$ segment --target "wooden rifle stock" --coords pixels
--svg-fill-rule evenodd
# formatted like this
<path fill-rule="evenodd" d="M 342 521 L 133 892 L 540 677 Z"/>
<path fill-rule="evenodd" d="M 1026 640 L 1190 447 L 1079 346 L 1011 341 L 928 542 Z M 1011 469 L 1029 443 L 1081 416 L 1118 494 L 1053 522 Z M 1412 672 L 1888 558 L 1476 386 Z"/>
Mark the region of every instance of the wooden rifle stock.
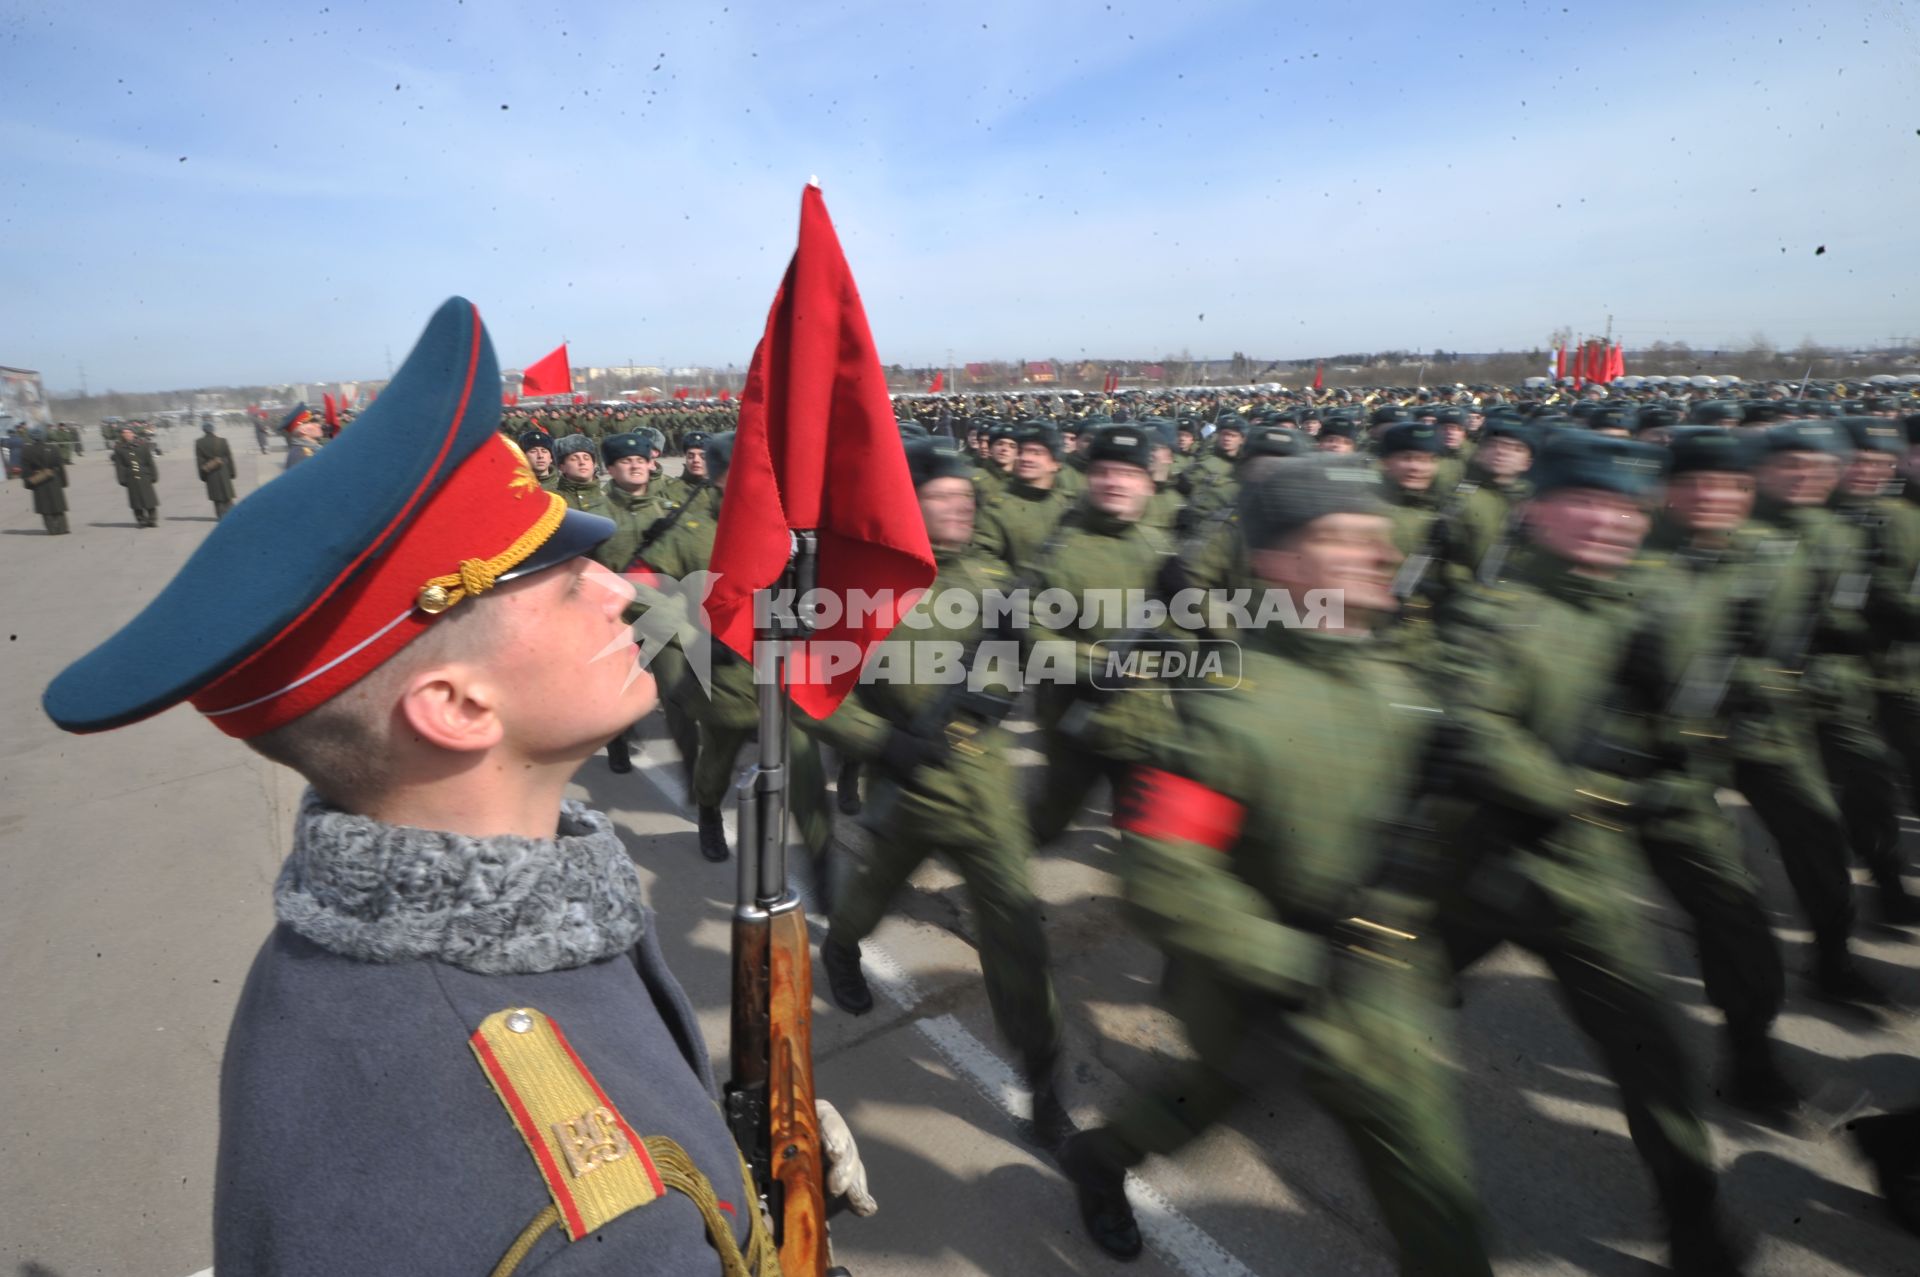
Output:
<path fill-rule="evenodd" d="M 815 1106 L 811 1051 L 812 951 L 804 909 L 785 877 L 789 721 L 783 655 L 774 656 L 777 665 L 760 687 L 760 762 L 738 783 L 741 819 L 738 826 L 739 882 L 732 925 L 731 1079 L 726 1089 L 726 1117 L 772 1220 L 782 1273 L 789 1277 L 826 1277 L 828 1260 L 823 1156 Z M 794 555 L 781 585 L 811 587 L 813 533 L 797 534 Z M 756 637 L 778 643 L 798 636 L 777 625 Z"/>

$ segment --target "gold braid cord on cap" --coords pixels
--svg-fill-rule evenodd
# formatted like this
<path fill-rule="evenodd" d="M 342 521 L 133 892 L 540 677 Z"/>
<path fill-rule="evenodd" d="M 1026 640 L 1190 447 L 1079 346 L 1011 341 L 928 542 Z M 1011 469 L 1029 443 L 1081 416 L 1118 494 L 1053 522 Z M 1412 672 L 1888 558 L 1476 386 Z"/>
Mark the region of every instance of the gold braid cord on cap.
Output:
<path fill-rule="evenodd" d="M 547 493 L 549 507 L 524 533 L 500 553 L 486 559 L 462 559 L 458 571 L 430 579 L 421 587 L 416 602 L 419 609 L 430 614 L 442 613 L 464 598 L 482 593 L 493 587 L 499 576 L 521 563 L 543 544 L 558 527 L 568 508 L 565 499 L 555 493 Z"/>

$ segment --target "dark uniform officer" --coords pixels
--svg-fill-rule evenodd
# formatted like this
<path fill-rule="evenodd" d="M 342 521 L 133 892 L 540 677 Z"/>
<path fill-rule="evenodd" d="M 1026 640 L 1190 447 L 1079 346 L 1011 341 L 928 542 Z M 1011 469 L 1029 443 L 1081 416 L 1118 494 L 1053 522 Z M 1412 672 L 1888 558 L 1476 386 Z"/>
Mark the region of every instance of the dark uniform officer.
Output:
<path fill-rule="evenodd" d="M 120 441 L 114 445 L 112 456 L 118 482 L 126 489 L 130 507 L 140 528 L 157 527 L 157 511 L 159 503 L 155 486 L 156 474 L 152 445 L 138 437 L 132 427 L 122 427 Z"/>
<path fill-rule="evenodd" d="M 1018 693 L 1017 644 L 986 629 L 985 592 L 1010 589 L 1013 576 L 1002 564 L 967 545 L 972 519 L 971 467 L 962 455 L 929 438 L 909 442 L 906 453 L 935 553 L 938 575 L 891 638 L 869 655 L 867 669 L 898 674 L 867 678 L 830 718 L 809 726 L 840 751 L 872 764 L 865 813 L 876 836 L 864 864 L 834 893 L 829 930 L 820 952 L 835 1003 L 856 1015 L 871 1009 L 872 997 L 860 968 L 859 945 L 875 929 L 912 871 L 932 854 L 949 862 L 964 880 L 980 930 L 977 947 L 995 1022 L 1018 1054 L 1034 1096 L 1034 1130 L 1039 1143 L 1052 1147 L 1071 1129 L 1055 1087 L 1062 1021 L 1048 969 L 1047 947 L 1028 873 L 1033 844 L 1020 811 L 1006 800 L 1017 789 L 1008 734 L 1000 723 Z M 981 683 L 921 683 L 914 678 L 916 647 L 939 644 L 958 653 L 962 669 L 982 671 Z M 996 648 L 1011 682 L 989 680 Z M 951 614 L 969 618 L 956 627 L 938 619 Z"/>
<path fill-rule="evenodd" d="M 1241 523 L 1266 589 L 1342 591 L 1348 605 L 1333 631 L 1268 627 L 1242 633 L 1244 664 L 1232 688 L 1180 696 L 1181 728 L 1146 750 L 1121 807 L 1121 873 L 1130 920 L 1168 953 L 1166 990 L 1196 1056 L 1158 1088 L 1131 1101 L 1111 1125 L 1071 1138 L 1060 1154 L 1094 1241 L 1123 1258 L 1141 1249 L 1121 1173 L 1151 1153 L 1168 1154 L 1187 1144 L 1247 1091 L 1272 1086 L 1280 1056 L 1297 1064 L 1308 1090 L 1346 1130 L 1400 1253 L 1403 1273 L 1490 1274 L 1458 1097 L 1432 1043 L 1442 1035 L 1432 999 L 1440 957 L 1433 949 L 1418 871 L 1395 878 L 1383 839 L 1383 819 L 1411 787 L 1436 713 L 1389 645 L 1370 641 L 1372 616 L 1391 608 L 1392 549 L 1374 475 L 1364 462 L 1317 457 L 1273 462 L 1250 472 L 1241 492 Z M 1338 758 L 1337 768 L 1302 767 L 1303 754 Z"/>
<path fill-rule="evenodd" d="M 129 723 L 185 700 L 267 757 L 299 765 L 311 781 L 273 897 L 277 920 L 242 990 L 221 1070 L 219 1151 L 214 1188 L 214 1261 L 221 1273 L 704 1273 L 775 1272 L 768 1240 L 720 1109 L 696 1017 L 665 965 L 631 858 L 607 817 L 561 798 L 568 777 L 622 713 L 643 707 L 651 688 L 595 655 L 621 625 L 603 590 L 570 587 L 605 570 L 581 560 L 613 527 L 543 491 L 496 429 L 498 367 L 472 304 L 447 302 L 359 427 L 237 508 L 144 612 L 49 686 L 44 706 L 61 727 L 88 732 Z M 438 661 L 437 640 L 464 661 L 422 667 L 454 680 L 471 667 L 508 681 L 531 673 L 522 648 L 462 619 L 487 607 L 552 644 L 538 659 L 578 664 L 579 697 L 565 706 L 488 697 L 499 733 L 476 743 L 412 691 L 381 686 L 389 662 Z M 359 697 L 372 697 L 413 729 L 388 735 Z M 512 745 L 539 712 L 537 765 Z M 511 809 L 552 813 L 510 831 Z M 389 823 L 363 811 L 367 793 L 394 815 Z M 286 530 L 318 527 L 327 537 L 289 537 Z"/>
<path fill-rule="evenodd" d="M 321 423 L 302 402 L 294 406 L 281 423 L 280 431 L 287 440 L 288 448 L 284 468 L 289 470 L 318 454 L 326 442 Z"/>
<path fill-rule="evenodd" d="M 1513 941 L 1539 953 L 1561 986 L 1570 1014 L 1591 1039 L 1620 1090 L 1629 1128 L 1664 1210 L 1675 1272 L 1729 1274 L 1738 1268 L 1715 1214 L 1716 1181 L 1707 1131 L 1698 1116 L 1692 1077 L 1652 964 L 1649 924 L 1635 898 L 1646 890 L 1632 855 L 1631 830 L 1665 811 L 1666 788 L 1621 760 L 1651 755 L 1644 722 L 1620 712 L 1621 681 L 1637 667 L 1628 657 L 1639 616 L 1631 565 L 1648 527 L 1640 505 L 1659 484 L 1665 456 L 1651 446 L 1577 431 L 1546 444 L 1532 469 L 1536 492 L 1525 521 L 1526 537 L 1499 583 L 1450 608 L 1442 623 L 1441 688 L 1461 733 L 1454 791 L 1480 800 L 1454 831 L 1461 858 L 1440 921 L 1455 968 L 1463 969 L 1503 942 Z"/>
<path fill-rule="evenodd" d="M 217 522 L 230 510 L 236 498 L 234 482 L 235 468 L 229 443 L 217 433 L 211 419 L 203 422 L 203 435 L 195 444 L 196 467 L 205 485 L 208 497 L 213 504 Z"/>
<path fill-rule="evenodd" d="M 21 482 L 32 492 L 35 512 L 41 516 L 47 535 L 64 535 L 70 532 L 68 520 L 66 463 L 59 448 L 47 440 L 45 426 L 29 427 L 29 442 L 20 454 Z"/>

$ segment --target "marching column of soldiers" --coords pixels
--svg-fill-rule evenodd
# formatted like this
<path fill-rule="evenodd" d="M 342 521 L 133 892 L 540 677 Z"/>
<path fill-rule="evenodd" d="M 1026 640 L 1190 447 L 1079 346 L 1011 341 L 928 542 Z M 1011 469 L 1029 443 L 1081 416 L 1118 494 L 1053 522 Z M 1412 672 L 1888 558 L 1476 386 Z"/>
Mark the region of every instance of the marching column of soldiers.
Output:
<path fill-rule="evenodd" d="M 796 716 L 790 801 L 826 897 L 822 962 L 832 1003 L 854 1016 L 873 1008 L 860 952 L 918 864 L 936 854 L 957 869 L 974 908 L 987 1001 L 1035 1096 L 1029 1138 L 1056 1154 L 1093 1243 L 1122 1259 L 1143 1249 L 1124 1176 L 1148 1154 L 1174 1154 L 1280 1071 L 1251 1066 L 1280 1039 L 1305 1090 L 1347 1131 L 1406 1273 L 1489 1274 L 1488 1243 L 1458 1086 L 1440 1058 L 1450 1010 L 1475 995 L 1470 968 L 1507 942 L 1538 955 L 1609 1076 L 1652 1187 L 1676 1273 L 1742 1272 L 1748 1228 L 1720 1209 L 1703 1080 L 1738 1109 L 1778 1121 L 1803 1105 L 1811 1080 L 1782 1067 L 1773 1022 L 1802 995 L 1875 1016 L 1896 1004 L 1856 958 L 1856 863 L 1868 872 L 1867 915 L 1890 928 L 1920 925 L 1898 837 L 1901 806 L 1920 801 L 1920 481 L 1919 401 L 1784 384 L 1740 401 L 1661 389 L 1510 392 L 1491 387 L 1322 393 L 1196 392 L 1072 399 L 1055 396 L 911 397 L 895 405 L 938 576 L 890 644 L 956 643 L 971 673 L 991 646 L 1054 644 L 1074 653 L 1059 677 L 864 682 L 829 719 Z M 1192 1047 L 1177 1071 L 1084 1130 L 1069 1115 L 1060 1002 L 1029 866 L 1076 823 L 1099 819 L 1105 786 L 1127 919 L 1166 956 L 1162 991 Z M 737 408 L 678 404 L 541 408 L 501 422 L 543 489 L 618 526 L 594 557 L 628 579 L 683 579 L 710 567 Z M 709 679 L 672 643 L 652 664 L 708 861 L 730 858 L 720 807 L 758 721 L 751 667 L 716 647 Z M 1663 985 L 1648 897 L 1668 895 L 1693 933 L 1705 996 L 1724 1024 L 1722 1061 L 1689 1060 Z M 1893 1112 L 1854 1123 L 1895 1217 L 1920 1233 L 1920 1114 Z M 1793 981 L 1728 806 L 1736 794 L 1767 831 L 1813 943 Z M 1162 604 L 1143 625 L 1112 609 L 1021 610 L 997 623 L 981 602 L 993 591 L 1139 597 Z M 20 461 L 49 532 L 65 531 L 61 448 L 37 437 Z M 151 449 L 125 429 L 112 458 L 142 527 L 158 518 Z M 873 835 L 856 864 L 835 841 L 823 745 L 840 759 L 838 799 Z M 232 452 L 209 430 L 195 454 L 218 517 L 232 504 Z M 1024 712 L 1036 723 L 1043 766 L 1022 802 L 1010 726 Z M 283 425 L 292 467 L 326 442 L 299 408 Z M 1232 649 L 1233 668 L 1121 660 Z M 612 771 L 632 770 L 624 731 L 605 745 Z M 1197 589 L 1210 601 L 1197 614 L 1164 605 Z"/>
<path fill-rule="evenodd" d="M 917 864 L 937 854 L 958 870 L 975 911 L 988 1002 L 1035 1095 L 1030 1138 L 1057 1153 L 1093 1242 L 1122 1258 L 1143 1246 L 1123 1177 L 1145 1155 L 1174 1153 L 1254 1086 L 1248 1058 L 1281 1023 L 1306 1088 L 1348 1131 L 1407 1272 L 1490 1272 L 1460 1099 L 1434 1051 L 1479 959 L 1509 941 L 1541 957 L 1612 1080 L 1659 1205 L 1674 1272 L 1738 1273 L 1750 1238 L 1720 1210 L 1702 1082 L 1737 1108 L 1778 1121 L 1802 1106 L 1810 1080 L 1781 1067 L 1772 1024 L 1791 995 L 1883 1014 L 1894 1001 L 1855 960 L 1854 862 L 1869 871 L 1873 919 L 1900 928 L 1920 922 L 1897 841 L 1901 797 L 1920 770 L 1920 491 L 1904 483 L 1920 405 L 1888 399 L 1786 398 L 1784 386 L 1748 402 L 1637 394 L 1389 393 L 1347 403 L 1315 396 L 1197 395 L 1080 405 L 1058 398 L 902 399 L 900 428 L 939 570 L 920 619 L 885 643 L 957 642 L 971 671 L 986 643 L 1062 640 L 1078 655 L 1068 675 L 1032 686 L 972 678 L 950 688 L 874 679 L 796 739 L 794 801 L 809 848 L 832 847 L 816 737 L 843 758 L 841 801 L 874 835 L 856 864 L 831 872 L 822 960 L 832 1002 L 856 1016 L 873 1007 L 859 952 Z M 1095 1128 L 1077 1131 L 1062 1093 L 1062 1016 L 1028 864 L 1090 810 L 1106 782 L 1128 916 L 1167 955 L 1164 995 L 1187 1029 L 1194 1059 Z M 602 559 L 616 570 L 680 577 L 708 566 L 731 438 L 647 409 L 657 427 L 608 434 L 628 412 L 561 414 L 559 439 L 527 420 L 513 425 L 541 480 L 586 507 L 625 492 L 632 528 Z M 1297 625 L 1252 624 L 1234 613 L 1128 632 L 1117 613 L 1026 617 L 1026 633 L 947 623 L 990 590 L 1129 591 L 1163 600 L 1188 587 L 1342 598 L 1341 614 Z M 752 720 L 747 671 L 720 666 L 704 693 L 673 649 L 655 666 L 711 860 L 728 856 L 718 808 Z M 1724 1060 L 1705 1067 L 1686 1057 L 1657 963 L 1651 884 L 1669 895 L 1693 933 L 1707 1000 L 1724 1022 Z M 1177 680 L 1116 696 L 1100 672 L 1105 653 L 1147 643 L 1165 652 L 1230 638 L 1241 645 L 1238 677 L 1202 696 Z M 1729 809 L 1737 793 L 1771 836 L 1814 941 L 1803 985 L 1792 985 Z M 1896 1213 L 1920 1230 L 1920 1123 L 1898 1113 L 1854 1124 Z M 635 461 L 678 430 L 693 485 L 655 503 Z M 1029 703 L 1045 763 L 1021 804 L 1008 723 Z M 594 488 L 593 429 L 614 486 Z M 629 765 L 624 738 L 608 748 L 616 771 Z"/>

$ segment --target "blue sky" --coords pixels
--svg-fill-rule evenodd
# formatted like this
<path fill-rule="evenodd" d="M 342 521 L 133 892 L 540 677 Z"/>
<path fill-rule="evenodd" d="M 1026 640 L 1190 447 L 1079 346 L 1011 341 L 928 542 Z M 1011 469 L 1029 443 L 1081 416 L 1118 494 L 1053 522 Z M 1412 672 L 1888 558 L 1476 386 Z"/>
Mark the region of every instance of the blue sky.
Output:
<path fill-rule="evenodd" d="M 1596 331 L 1610 313 L 1625 340 L 1873 342 L 1920 333 L 1914 219 L 1920 188 L 1920 6 L 1912 4 L 1493 3 L 1348 6 L 1189 0 L 1185 3 L 510 4 L 487 0 L 246 4 L 9 4 L 0 13 L 0 363 L 40 368 L 50 388 L 139 388 L 382 376 L 441 298 L 459 292 L 480 303 L 506 367 L 529 362 L 566 337 L 576 363 L 746 363 L 794 239 L 800 187 L 819 174 L 885 359 L 1220 356 L 1239 350 L 1279 359 L 1386 346 L 1479 350 L 1539 345 L 1558 324 Z"/>

